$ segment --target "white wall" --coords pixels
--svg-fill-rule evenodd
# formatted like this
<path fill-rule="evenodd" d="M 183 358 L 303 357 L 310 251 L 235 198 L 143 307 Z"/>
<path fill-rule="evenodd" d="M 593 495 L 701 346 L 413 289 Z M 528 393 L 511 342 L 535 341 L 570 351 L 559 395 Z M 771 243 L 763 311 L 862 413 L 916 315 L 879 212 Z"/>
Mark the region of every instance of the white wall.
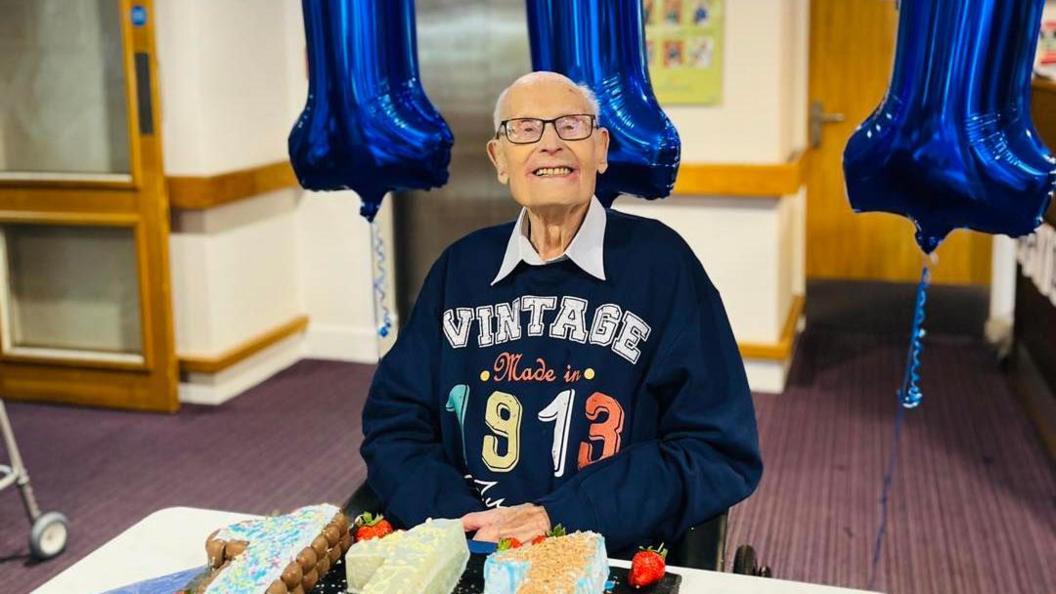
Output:
<path fill-rule="evenodd" d="M 179 211 L 174 214 L 170 245 L 173 273 L 173 299 L 176 324 L 177 352 L 181 354 L 216 354 L 292 319 L 303 311 L 302 288 L 297 281 L 299 265 L 297 194 L 291 190 L 279 190 L 250 200 L 240 201 L 203 211 Z"/>
<path fill-rule="evenodd" d="M 984 327 L 984 335 L 989 342 L 1003 349 L 1010 344 L 1013 332 L 1016 291 L 1016 240 L 1004 235 L 995 235 L 992 244 L 992 270 L 988 319 Z"/>
<path fill-rule="evenodd" d="M 164 138 L 165 170 L 167 175 L 211 175 L 275 162 L 286 157 L 286 138 L 293 122 L 288 92 L 292 63 L 285 42 L 291 4 L 299 7 L 300 2 L 245 0 L 160 0 L 156 2 L 157 44 Z"/>
<path fill-rule="evenodd" d="M 210 176 L 285 159 L 285 136 L 292 120 L 285 90 L 288 76 L 285 45 L 274 41 L 285 39 L 286 15 L 284 3 L 262 3 L 245 0 L 164 0 L 156 3 L 158 62 L 166 175 Z M 181 355 L 218 355 L 289 320 L 303 311 L 297 268 L 299 244 L 296 210 L 299 192 L 282 190 L 207 210 L 173 210 L 170 243 L 177 352 Z"/>
<path fill-rule="evenodd" d="M 358 213 L 359 198 L 354 192 L 319 193 L 306 192 L 302 199 L 299 212 L 299 229 L 301 236 L 300 283 L 303 288 L 305 310 L 310 312 L 311 321 L 305 347 L 305 355 L 309 357 L 370 362 L 377 359 L 380 347 L 383 351 L 391 345 L 392 339 L 383 340 L 376 335 L 371 246 L 369 226 Z M 398 327 L 394 295 L 394 259 L 391 226 L 391 196 L 386 199 L 375 221 L 381 227 L 387 265 L 386 290 L 394 328 Z"/>
<path fill-rule="evenodd" d="M 752 198 L 692 197 L 674 196 L 659 202 L 620 198 L 615 206 L 618 210 L 660 220 L 678 232 L 694 250 L 723 299 L 737 342 L 777 343 L 791 301 L 792 287 L 792 204 L 787 198 Z"/>
<path fill-rule="evenodd" d="M 310 320 L 308 332 L 217 375 L 190 374 L 181 386 L 181 399 L 202 402 L 220 402 L 304 355 L 375 362 L 378 351 L 373 319 L 369 225 L 358 215 L 359 199 L 353 192 L 315 194 L 294 187 L 206 210 L 173 212 L 171 243 L 173 294 L 177 351 L 181 355 L 219 355 L 304 313 Z M 286 160 L 288 133 L 305 103 L 307 91 L 304 35 L 300 2 L 239 0 L 159 0 L 156 4 L 159 80 L 162 108 L 166 175 L 210 176 Z M 387 213 L 379 217 L 383 233 L 392 245 Z"/>

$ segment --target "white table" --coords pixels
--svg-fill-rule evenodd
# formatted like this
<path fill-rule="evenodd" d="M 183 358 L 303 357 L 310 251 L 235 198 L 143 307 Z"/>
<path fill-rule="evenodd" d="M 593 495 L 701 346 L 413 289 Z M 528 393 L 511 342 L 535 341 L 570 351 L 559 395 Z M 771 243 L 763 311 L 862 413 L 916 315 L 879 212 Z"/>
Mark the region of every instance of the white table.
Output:
<path fill-rule="evenodd" d="M 40 587 L 33 594 L 97 593 L 140 581 L 203 565 L 206 559 L 204 545 L 206 538 L 216 529 L 231 523 L 257 517 L 245 514 L 184 507 L 173 507 L 154 512 Z M 849 594 L 864 591 L 676 567 L 670 568 L 683 576 L 681 591 L 686 594 L 713 592 L 728 594 Z M 612 565 L 628 567 L 627 561 L 613 560 Z"/>

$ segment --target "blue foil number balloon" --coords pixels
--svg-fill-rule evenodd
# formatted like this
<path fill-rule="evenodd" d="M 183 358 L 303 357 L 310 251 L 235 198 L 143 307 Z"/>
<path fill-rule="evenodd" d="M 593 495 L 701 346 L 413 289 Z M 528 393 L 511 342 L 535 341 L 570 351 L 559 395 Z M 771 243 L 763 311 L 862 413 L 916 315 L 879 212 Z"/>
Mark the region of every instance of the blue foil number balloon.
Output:
<path fill-rule="evenodd" d="M 648 199 L 665 198 L 672 190 L 678 170 L 681 144 L 676 130 L 658 104 L 649 81 L 643 38 L 643 8 L 641 0 L 526 0 L 533 68 L 561 73 L 593 90 L 599 102 L 599 122 L 610 131 L 609 169 L 597 179 L 596 196 L 608 207 L 621 192 Z"/>
<path fill-rule="evenodd" d="M 915 222 L 917 243 L 925 253 L 931 253 L 951 230 L 964 227 L 986 232 L 1016 236 L 1032 232 L 1047 209 L 1056 180 L 1056 162 L 1040 140 L 1030 118 L 1030 78 L 1044 0 L 902 0 L 895 60 L 889 91 L 880 106 L 858 127 L 844 151 L 844 168 L 849 200 L 856 211 L 884 211 L 907 216 Z"/>
<path fill-rule="evenodd" d="M 362 199 L 361 215 L 372 221 L 386 192 L 405 189 L 428 189 L 446 184 L 453 137 L 448 126 L 426 96 L 420 82 L 417 60 L 414 0 L 303 0 L 309 67 L 309 89 L 306 105 L 289 136 L 290 159 L 302 187 L 313 190 L 355 190 Z"/>

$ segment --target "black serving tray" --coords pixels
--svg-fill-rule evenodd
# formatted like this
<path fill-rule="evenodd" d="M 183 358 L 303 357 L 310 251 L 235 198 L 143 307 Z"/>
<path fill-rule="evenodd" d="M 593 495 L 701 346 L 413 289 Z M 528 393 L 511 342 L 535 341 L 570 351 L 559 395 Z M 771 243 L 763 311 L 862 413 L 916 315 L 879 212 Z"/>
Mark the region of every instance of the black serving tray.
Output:
<path fill-rule="evenodd" d="M 636 589 L 627 584 L 628 569 L 614 567 L 610 569 L 610 581 L 611 587 L 605 591 L 612 594 L 678 594 L 681 581 L 681 575 L 668 572 L 660 582 L 646 588 Z M 472 554 L 460 581 L 453 594 L 482 594 L 484 587 L 483 569 L 486 555 L 480 554 Z M 340 558 L 332 567 L 325 577 L 316 585 L 310 594 L 346 594 L 347 584 L 343 558 Z"/>

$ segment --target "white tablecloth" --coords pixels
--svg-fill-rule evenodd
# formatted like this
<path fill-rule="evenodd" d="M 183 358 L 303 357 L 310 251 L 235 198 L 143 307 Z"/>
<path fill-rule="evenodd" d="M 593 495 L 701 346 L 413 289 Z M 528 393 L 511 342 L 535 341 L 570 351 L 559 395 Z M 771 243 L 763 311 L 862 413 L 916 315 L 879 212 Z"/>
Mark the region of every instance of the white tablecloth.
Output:
<path fill-rule="evenodd" d="M 153 513 L 35 590 L 34 594 L 98 593 L 140 581 L 203 565 L 206 561 L 204 543 L 211 532 L 225 525 L 258 516 L 230 512 L 173 506 Z M 849 594 L 863 591 L 684 568 L 669 567 L 683 576 L 681 592 L 685 594 L 707 593 L 738 594 Z M 628 567 L 627 561 L 612 560 L 613 566 Z"/>

